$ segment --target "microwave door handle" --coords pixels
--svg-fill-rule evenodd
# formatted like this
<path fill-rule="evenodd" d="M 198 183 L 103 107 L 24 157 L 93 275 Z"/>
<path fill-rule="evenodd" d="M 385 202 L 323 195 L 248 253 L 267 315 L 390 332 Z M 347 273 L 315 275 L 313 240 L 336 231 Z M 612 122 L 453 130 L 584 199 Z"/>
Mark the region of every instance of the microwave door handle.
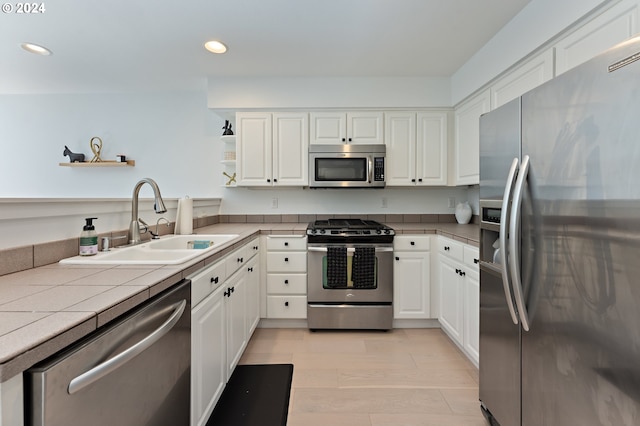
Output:
<path fill-rule="evenodd" d="M 373 169 L 372 158 L 370 157 L 368 157 L 368 174 L 367 172 L 368 178 L 368 183 L 371 184 L 373 180 L 372 177 Z"/>

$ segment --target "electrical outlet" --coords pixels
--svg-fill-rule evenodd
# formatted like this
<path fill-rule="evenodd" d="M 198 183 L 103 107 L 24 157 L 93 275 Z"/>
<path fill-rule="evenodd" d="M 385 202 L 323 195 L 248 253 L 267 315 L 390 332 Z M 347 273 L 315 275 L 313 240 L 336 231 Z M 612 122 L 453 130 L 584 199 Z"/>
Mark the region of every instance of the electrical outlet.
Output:
<path fill-rule="evenodd" d="M 381 200 L 381 207 L 383 208 L 387 208 L 388 206 L 388 202 L 386 197 L 383 197 Z"/>
<path fill-rule="evenodd" d="M 451 208 L 455 208 L 455 201 L 456 203 L 455 197 L 449 197 L 448 200 L 448 207 Z"/>
<path fill-rule="evenodd" d="M 271 208 L 273 209 L 277 209 L 278 207 L 278 198 L 272 198 L 271 204 Z"/>

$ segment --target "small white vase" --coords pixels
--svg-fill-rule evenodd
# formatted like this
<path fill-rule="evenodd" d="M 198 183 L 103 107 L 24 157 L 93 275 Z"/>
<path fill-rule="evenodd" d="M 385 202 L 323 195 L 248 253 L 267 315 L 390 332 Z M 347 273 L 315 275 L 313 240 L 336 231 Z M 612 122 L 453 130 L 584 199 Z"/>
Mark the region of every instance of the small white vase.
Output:
<path fill-rule="evenodd" d="M 470 221 L 472 214 L 472 210 L 468 202 L 463 202 L 465 203 L 460 203 L 456 206 L 455 211 L 455 215 L 456 219 L 459 224 L 466 224 Z"/>

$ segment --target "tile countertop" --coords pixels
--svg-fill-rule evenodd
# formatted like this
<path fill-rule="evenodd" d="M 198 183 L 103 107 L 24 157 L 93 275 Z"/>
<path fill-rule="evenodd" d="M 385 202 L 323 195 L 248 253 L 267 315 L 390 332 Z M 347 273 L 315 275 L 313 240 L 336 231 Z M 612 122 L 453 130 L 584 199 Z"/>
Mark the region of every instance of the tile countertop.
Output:
<path fill-rule="evenodd" d="M 308 223 L 226 223 L 199 228 L 195 233 L 208 234 L 239 234 L 238 238 L 223 245 L 216 251 L 179 265 L 68 265 L 52 264 L 11 274 L 0 276 L 0 384 L 71 344 L 202 268 L 244 244 L 260 233 L 271 234 L 303 234 Z M 476 225 L 465 225 L 434 223 L 388 223 L 399 233 L 437 233 L 478 246 L 480 228 Z"/>

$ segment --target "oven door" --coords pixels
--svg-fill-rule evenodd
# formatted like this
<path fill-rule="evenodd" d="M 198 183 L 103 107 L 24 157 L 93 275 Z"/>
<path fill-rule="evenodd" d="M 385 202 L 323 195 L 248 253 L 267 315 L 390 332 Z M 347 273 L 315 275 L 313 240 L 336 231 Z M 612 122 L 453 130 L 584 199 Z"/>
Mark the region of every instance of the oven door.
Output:
<path fill-rule="evenodd" d="M 308 244 L 308 280 L 307 297 L 309 303 L 391 303 L 393 299 L 393 245 L 361 244 L 342 244 L 338 245 L 324 244 Z M 354 266 L 356 254 L 360 248 L 368 248 L 376 254 L 372 265 L 373 275 L 364 279 L 356 277 L 358 268 Z M 333 248 L 346 248 L 346 258 L 337 262 L 332 258 Z"/>

